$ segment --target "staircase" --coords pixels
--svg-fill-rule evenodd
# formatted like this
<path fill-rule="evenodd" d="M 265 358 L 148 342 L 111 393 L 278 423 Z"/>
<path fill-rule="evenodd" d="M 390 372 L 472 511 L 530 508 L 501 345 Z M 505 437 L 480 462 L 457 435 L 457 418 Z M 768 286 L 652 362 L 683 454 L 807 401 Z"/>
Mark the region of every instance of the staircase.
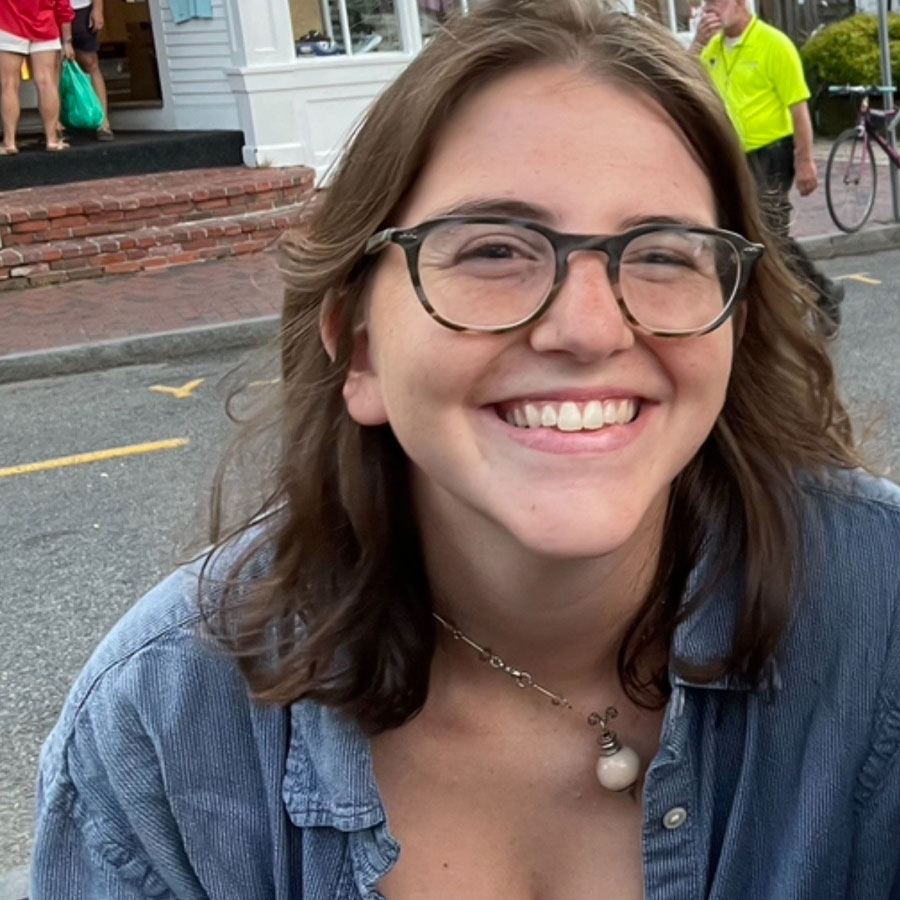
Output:
<path fill-rule="evenodd" d="M 0 191 L 52 185 L 60 185 L 89 180 L 109 178 L 112 174 L 127 176 L 183 170 L 243 165 L 242 158 L 243 134 L 239 131 L 179 131 L 163 132 L 118 130 L 114 142 L 98 143 L 93 134 L 74 130 L 66 136 L 71 148 L 65 153 L 46 153 L 39 120 L 25 115 L 19 129 L 19 155 L 0 159 Z"/>
<path fill-rule="evenodd" d="M 284 230 L 302 221 L 314 192 L 312 171 L 304 167 L 277 169 L 248 169 L 232 166 L 97 180 L 63 185 L 0 192 L 0 291 L 48 285 L 69 281 L 142 272 L 265 250 Z"/>

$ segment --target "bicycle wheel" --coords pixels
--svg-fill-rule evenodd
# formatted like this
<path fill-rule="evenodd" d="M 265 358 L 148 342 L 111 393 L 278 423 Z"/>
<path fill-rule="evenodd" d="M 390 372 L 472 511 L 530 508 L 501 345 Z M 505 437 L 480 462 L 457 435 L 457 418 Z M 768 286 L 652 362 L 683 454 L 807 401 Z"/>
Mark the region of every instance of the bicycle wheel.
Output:
<path fill-rule="evenodd" d="M 850 233 L 859 230 L 868 218 L 874 205 L 877 180 L 877 174 L 871 143 L 862 138 L 855 127 L 841 133 L 833 144 L 827 161 L 825 177 L 825 189 L 827 208 L 832 219 L 840 230 Z"/>

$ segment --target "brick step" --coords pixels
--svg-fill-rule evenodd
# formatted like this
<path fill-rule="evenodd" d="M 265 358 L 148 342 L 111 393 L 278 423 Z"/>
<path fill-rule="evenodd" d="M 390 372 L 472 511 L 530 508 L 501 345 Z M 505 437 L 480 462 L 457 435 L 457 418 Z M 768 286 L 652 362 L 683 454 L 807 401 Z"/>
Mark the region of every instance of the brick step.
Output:
<path fill-rule="evenodd" d="M 114 178 L 0 192 L 0 248 L 19 247 L 145 230 L 150 227 L 166 227 L 177 223 L 207 220 L 232 215 L 291 207 L 309 197 L 313 190 L 313 173 L 305 167 L 252 170 L 237 166 Z"/>
<path fill-rule="evenodd" d="M 265 250 L 288 228 L 300 223 L 308 207 L 302 203 L 285 208 L 160 227 L 150 227 L 98 237 L 5 248 L 0 251 L 0 291 L 19 288 L 35 287 L 75 280 L 138 272 Z"/>

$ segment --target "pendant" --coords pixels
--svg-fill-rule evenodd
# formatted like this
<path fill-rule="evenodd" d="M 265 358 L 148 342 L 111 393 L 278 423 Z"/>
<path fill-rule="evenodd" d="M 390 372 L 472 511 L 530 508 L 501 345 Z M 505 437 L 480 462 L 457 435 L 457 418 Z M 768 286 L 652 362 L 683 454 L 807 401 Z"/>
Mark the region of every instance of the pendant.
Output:
<path fill-rule="evenodd" d="M 601 785 L 612 792 L 625 792 L 635 785 L 640 775 L 641 762 L 636 750 L 619 742 L 614 731 L 604 730 L 599 739 L 600 755 L 596 765 L 596 775 Z"/>

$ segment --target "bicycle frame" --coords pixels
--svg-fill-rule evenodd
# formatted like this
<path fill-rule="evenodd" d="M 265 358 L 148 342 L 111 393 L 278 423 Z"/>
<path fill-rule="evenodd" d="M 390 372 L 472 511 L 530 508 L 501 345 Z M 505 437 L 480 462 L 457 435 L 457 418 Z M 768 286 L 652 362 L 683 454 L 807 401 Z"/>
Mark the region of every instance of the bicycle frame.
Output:
<path fill-rule="evenodd" d="M 864 98 L 860 106 L 858 128 L 863 132 L 859 135 L 863 138 L 863 157 L 870 140 L 874 141 L 886 154 L 894 166 L 900 169 L 900 152 L 893 148 L 887 140 L 878 130 L 880 122 L 874 118 L 869 108 L 868 98 Z M 898 113 L 898 108 L 892 108 L 884 111 L 884 125 L 889 128 Z"/>

